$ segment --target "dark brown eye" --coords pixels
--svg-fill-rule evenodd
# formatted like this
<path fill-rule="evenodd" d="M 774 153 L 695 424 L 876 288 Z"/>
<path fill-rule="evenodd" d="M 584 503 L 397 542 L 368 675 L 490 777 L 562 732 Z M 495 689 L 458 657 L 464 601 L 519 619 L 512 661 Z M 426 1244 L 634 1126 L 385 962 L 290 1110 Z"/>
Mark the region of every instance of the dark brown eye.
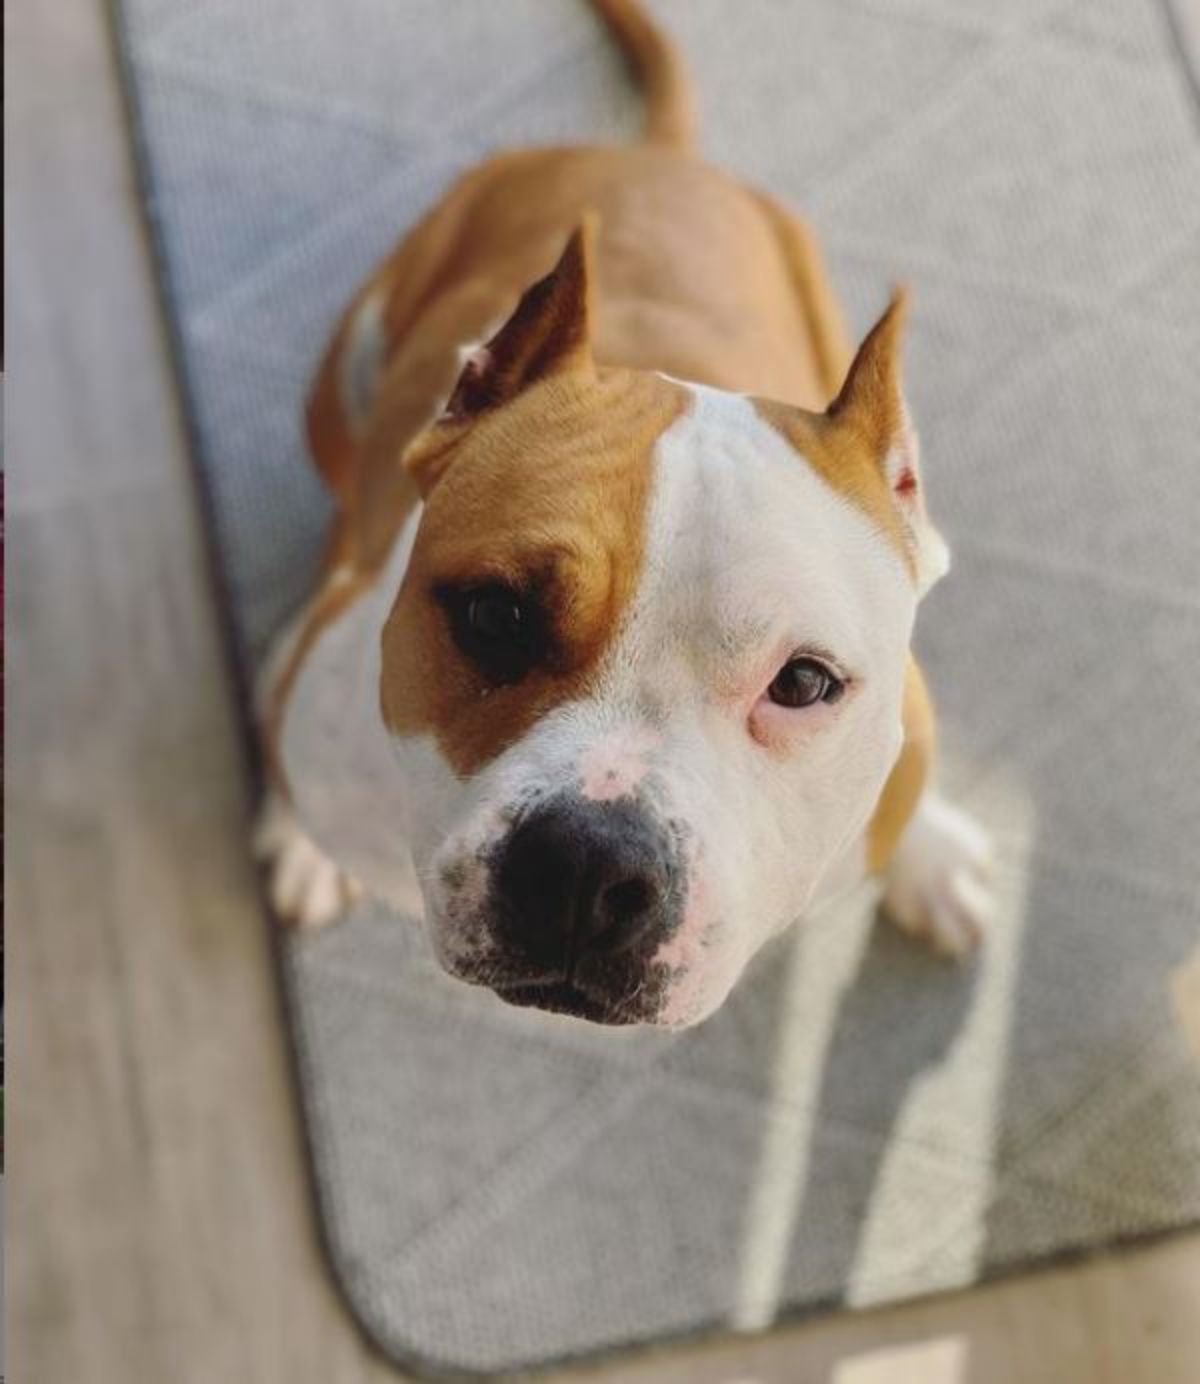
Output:
<path fill-rule="evenodd" d="M 435 589 L 435 595 L 446 611 L 451 632 L 460 650 L 492 682 L 504 684 L 518 682 L 544 654 L 543 623 L 536 605 L 519 592 L 503 584 L 496 583 L 465 588 L 445 586 Z"/>
<path fill-rule="evenodd" d="M 810 657 L 799 657 L 791 660 L 782 667 L 768 688 L 769 700 L 782 707 L 796 709 L 811 706 L 819 702 L 834 703 L 841 697 L 846 685 L 820 662 Z"/>
<path fill-rule="evenodd" d="M 511 643 L 521 640 L 525 625 L 525 614 L 520 597 L 504 588 L 481 590 L 467 597 L 466 622 L 475 640 L 490 644 Z"/>

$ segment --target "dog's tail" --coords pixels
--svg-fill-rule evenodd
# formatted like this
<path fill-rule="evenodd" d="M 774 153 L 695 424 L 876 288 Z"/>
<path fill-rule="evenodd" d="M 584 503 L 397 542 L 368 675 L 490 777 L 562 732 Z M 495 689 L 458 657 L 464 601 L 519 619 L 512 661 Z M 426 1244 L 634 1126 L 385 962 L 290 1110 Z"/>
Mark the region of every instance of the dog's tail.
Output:
<path fill-rule="evenodd" d="M 644 91 L 646 113 L 643 134 L 646 140 L 683 149 L 692 148 L 696 131 L 695 108 L 691 84 L 677 50 L 636 0 L 591 0 L 592 5 L 607 25 L 636 73 Z"/>

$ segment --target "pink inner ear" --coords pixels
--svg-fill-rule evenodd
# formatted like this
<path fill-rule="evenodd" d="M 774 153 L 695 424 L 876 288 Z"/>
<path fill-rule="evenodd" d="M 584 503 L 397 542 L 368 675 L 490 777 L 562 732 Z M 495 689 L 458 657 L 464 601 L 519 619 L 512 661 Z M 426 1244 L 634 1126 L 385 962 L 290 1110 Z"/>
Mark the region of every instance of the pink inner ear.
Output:
<path fill-rule="evenodd" d="M 482 376 L 491 367 L 491 353 L 487 345 L 480 345 L 467 354 L 463 362 L 464 373 L 474 380 Z"/>
<path fill-rule="evenodd" d="M 916 493 L 918 483 L 914 471 L 906 466 L 898 475 L 894 484 L 895 494 L 902 496 L 910 496 Z"/>
<path fill-rule="evenodd" d="M 482 344 L 462 355 L 459 378 L 439 417 L 441 421 L 458 421 L 467 418 L 475 406 L 477 396 L 476 392 L 481 388 L 492 365 L 492 355 L 488 345 Z"/>

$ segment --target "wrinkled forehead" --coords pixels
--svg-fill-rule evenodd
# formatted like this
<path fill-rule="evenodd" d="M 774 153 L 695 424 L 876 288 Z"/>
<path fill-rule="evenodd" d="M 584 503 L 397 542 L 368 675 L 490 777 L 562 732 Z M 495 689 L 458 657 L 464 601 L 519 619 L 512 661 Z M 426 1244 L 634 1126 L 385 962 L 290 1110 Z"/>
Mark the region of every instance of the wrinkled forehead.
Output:
<path fill-rule="evenodd" d="M 844 493 L 813 457 L 818 444 L 779 427 L 767 410 L 747 398 L 691 385 L 689 407 L 663 434 L 656 449 L 654 486 L 647 516 L 644 569 L 635 611 L 641 642 L 659 647 L 686 641 L 718 674 L 761 652 L 769 656 L 776 642 L 800 637 L 852 661 L 868 662 L 890 630 L 899 644 L 908 640 L 914 603 L 911 583 L 896 544 L 859 497 Z"/>
<path fill-rule="evenodd" d="M 448 580 L 460 571 L 474 578 L 486 572 L 517 581 L 565 558 L 576 566 L 589 561 L 637 569 L 653 478 L 655 445 L 689 403 L 685 389 L 659 377 L 614 371 L 603 378 L 582 382 L 569 378 L 538 385 L 468 429 L 456 447 L 453 461 L 427 501 L 421 536 L 422 553 Z"/>

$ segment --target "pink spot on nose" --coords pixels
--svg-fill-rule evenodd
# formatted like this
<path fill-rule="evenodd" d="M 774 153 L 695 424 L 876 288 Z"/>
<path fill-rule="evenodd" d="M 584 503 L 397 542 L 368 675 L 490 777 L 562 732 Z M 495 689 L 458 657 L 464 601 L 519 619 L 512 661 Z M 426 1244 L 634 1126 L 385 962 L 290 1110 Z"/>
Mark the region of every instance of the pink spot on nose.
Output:
<path fill-rule="evenodd" d="M 917 482 L 915 474 L 911 469 L 906 467 L 901 471 L 896 479 L 894 488 L 897 495 L 909 496 L 915 493 L 917 488 Z"/>
<path fill-rule="evenodd" d="M 639 727 L 619 731 L 592 744 L 581 756 L 579 767 L 582 793 L 588 799 L 599 802 L 609 802 L 632 794 L 649 770 L 650 755 L 659 742 L 659 736 Z"/>

